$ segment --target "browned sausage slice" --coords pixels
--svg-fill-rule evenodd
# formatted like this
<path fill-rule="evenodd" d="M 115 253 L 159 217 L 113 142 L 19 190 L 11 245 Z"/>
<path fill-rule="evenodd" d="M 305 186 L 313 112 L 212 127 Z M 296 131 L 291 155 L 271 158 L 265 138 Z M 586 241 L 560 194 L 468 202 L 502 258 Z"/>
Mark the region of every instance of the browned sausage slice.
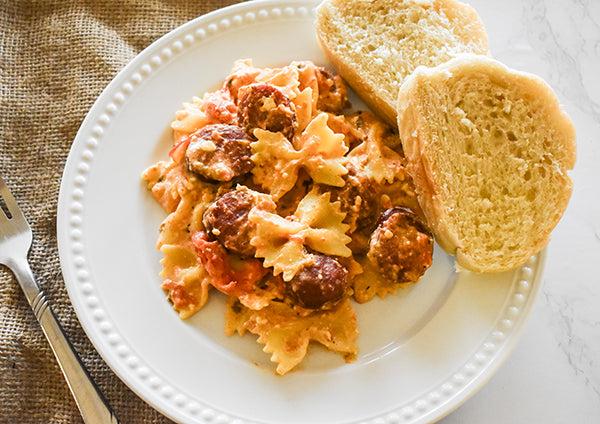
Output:
<path fill-rule="evenodd" d="M 305 308 L 314 309 L 322 307 L 325 303 L 339 300 L 344 294 L 348 285 L 348 271 L 338 261 L 331 257 L 325 255 L 315 254 L 313 257 L 313 261 L 300 270 L 290 281 L 286 283 L 286 291 L 293 302 Z"/>
<path fill-rule="evenodd" d="M 367 173 L 361 170 L 350 161 L 344 166 L 349 170 L 347 174 L 343 176 L 345 183 L 343 187 L 327 187 L 331 194 L 331 201 L 339 201 L 341 205 L 341 210 L 346 213 L 345 222 L 351 225 L 351 228 L 358 229 L 369 227 L 373 227 L 377 218 L 377 212 L 379 207 L 378 198 L 378 193 L 376 185 L 369 177 Z"/>
<path fill-rule="evenodd" d="M 235 125 L 219 124 L 213 124 L 202 128 L 190 136 L 191 140 L 185 154 L 186 166 L 189 171 L 199 177 L 210 180 L 223 181 L 230 181 L 235 177 L 243 175 L 249 172 L 253 166 L 251 155 L 250 139 L 242 128 Z"/>
<path fill-rule="evenodd" d="M 372 263 L 378 267 L 384 277 L 398 283 L 409 282 L 416 282 L 432 264 L 433 244 L 433 239 L 431 234 L 420 221 L 415 213 L 408 209 L 396 207 L 387 210 L 382 214 L 377 226 L 370 239 L 369 250 L 367 256 Z"/>
<path fill-rule="evenodd" d="M 243 187 L 227 193 L 220 197 L 208 207 L 203 216 L 203 223 L 208 233 L 217 239 L 226 249 L 244 256 L 254 256 L 255 248 L 249 243 L 256 230 L 255 225 L 247 218 L 250 210 L 255 207 L 271 212 L 275 212 L 276 206 L 269 196 Z"/>
<path fill-rule="evenodd" d="M 243 89 L 238 105 L 238 119 L 241 124 L 249 135 L 253 136 L 254 129 L 258 128 L 274 132 L 280 132 L 287 138 L 291 140 L 297 127 L 297 119 L 295 110 L 289 98 L 273 85 L 267 84 L 253 84 Z"/>
<path fill-rule="evenodd" d="M 350 105 L 348 98 L 348 92 L 345 84 L 341 77 L 337 75 L 334 75 L 324 68 L 318 67 L 316 69 L 317 84 L 319 92 L 319 96 L 317 100 L 317 109 L 336 114 L 340 114 L 344 109 Z"/>

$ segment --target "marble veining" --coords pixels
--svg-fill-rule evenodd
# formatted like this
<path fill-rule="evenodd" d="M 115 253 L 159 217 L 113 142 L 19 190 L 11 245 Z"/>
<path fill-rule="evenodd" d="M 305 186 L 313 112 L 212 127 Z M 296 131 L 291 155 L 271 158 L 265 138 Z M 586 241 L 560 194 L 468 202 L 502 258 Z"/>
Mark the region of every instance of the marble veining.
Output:
<path fill-rule="evenodd" d="M 564 109 L 571 117 L 576 127 L 578 148 L 577 164 L 571 173 L 574 183 L 574 190 L 569 207 L 553 234 L 544 273 L 542 290 L 525 333 L 509 359 L 473 399 L 442 420 L 445 424 L 471 422 L 510 423 L 600 423 L 600 273 L 598 269 L 600 260 L 600 0 L 568 0 L 564 1 L 542 0 L 509 0 L 493 5 L 484 0 L 468 1 L 480 14 L 488 31 L 492 53 L 496 58 L 517 69 L 537 74 L 547 81 L 555 91 Z"/>
<path fill-rule="evenodd" d="M 546 64 L 548 72 L 548 81 L 557 91 L 563 99 L 568 99 L 597 122 L 600 118 L 600 86 L 596 83 L 600 70 L 600 42 L 598 38 L 600 31 L 600 8 L 596 12 L 596 16 L 590 13 L 593 6 L 592 2 L 580 0 L 571 3 L 561 2 L 538 1 L 523 4 L 523 24 L 526 28 L 526 35 L 533 48 Z M 569 15 L 565 14 L 565 5 L 569 5 Z"/>

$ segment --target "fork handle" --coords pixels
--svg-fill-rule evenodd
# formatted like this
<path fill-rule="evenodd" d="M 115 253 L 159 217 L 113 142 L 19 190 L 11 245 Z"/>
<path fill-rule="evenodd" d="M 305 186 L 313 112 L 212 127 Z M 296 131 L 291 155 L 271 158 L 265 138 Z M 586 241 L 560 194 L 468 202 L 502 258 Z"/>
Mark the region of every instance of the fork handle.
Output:
<path fill-rule="evenodd" d="M 85 423 L 90 424 L 104 423 L 111 424 L 119 424 L 118 420 L 86 369 L 66 335 L 50 306 L 46 300 L 43 292 L 37 283 L 28 263 L 24 261 L 16 261 L 11 267 L 24 292 L 41 327 L 51 347 Z"/>

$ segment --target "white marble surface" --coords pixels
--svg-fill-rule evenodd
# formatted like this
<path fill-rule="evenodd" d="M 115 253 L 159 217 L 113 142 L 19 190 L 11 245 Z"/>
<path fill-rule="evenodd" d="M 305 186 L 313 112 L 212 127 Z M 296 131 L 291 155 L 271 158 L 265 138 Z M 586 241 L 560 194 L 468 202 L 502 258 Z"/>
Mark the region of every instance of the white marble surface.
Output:
<path fill-rule="evenodd" d="M 551 85 L 574 122 L 577 131 L 578 155 L 577 164 L 571 174 L 575 187 L 567 212 L 555 230 L 549 248 L 542 289 L 527 327 L 515 349 L 496 374 L 473 397 L 443 420 L 443 424 L 466 423 L 546 423 L 600 423 L 600 0 L 473 0 L 468 2 L 478 11 L 486 27 L 493 56 L 511 67 L 540 75 Z"/>

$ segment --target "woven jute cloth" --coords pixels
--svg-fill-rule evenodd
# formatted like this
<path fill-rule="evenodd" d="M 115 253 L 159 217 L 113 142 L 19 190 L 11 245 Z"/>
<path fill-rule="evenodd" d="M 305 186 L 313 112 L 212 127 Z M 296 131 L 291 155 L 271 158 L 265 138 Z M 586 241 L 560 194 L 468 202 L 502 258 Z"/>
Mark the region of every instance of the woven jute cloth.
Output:
<path fill-rule="evenodd" d="M 33 230 L 34 240 L 29 259 L 33 270 L 59 320 L 93 378 L 123 423 L 166 423 L 170 422 L 134 394 L 106 365 L 85 335 L 70 303 L 60 270 L 56 231 L 57 202 L 63 168 L 76 133 L 92 103 L 116 74 L 144 48 L 177 26 L 213 10 L 237 2 L 232 0 L 181 0 L 49 1 L 0 0 L 0 172 L 25 214 Z M 83 423 L 79 413 L 52 353 L 34 316 L 12 273 L 0 265 L 0 423 Z"/>

